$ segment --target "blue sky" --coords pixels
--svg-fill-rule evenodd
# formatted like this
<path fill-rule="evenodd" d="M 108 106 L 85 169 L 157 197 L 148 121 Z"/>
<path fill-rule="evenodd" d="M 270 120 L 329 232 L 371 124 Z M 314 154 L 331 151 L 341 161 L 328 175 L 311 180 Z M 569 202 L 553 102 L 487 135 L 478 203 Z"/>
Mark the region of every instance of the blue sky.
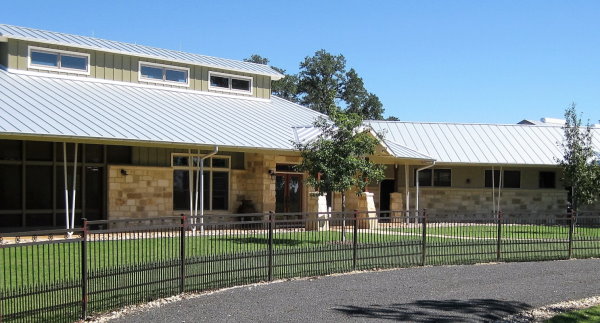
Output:
<path fill-rule="evenodd" d="M 97 1 L 88 3 L 84 1 L 8 1 L 2 4 L 0 23 L 5 23 L 110 39 L 235 59 L 242 59 L 256 53 L 269 58 L 272 64 L 293 73 L 297 72 L 299 62 L 319 49 L 346 56 L 348 67 L 354 67 L 363 78 L 368 89 L 379 96 L 386 110 L 385 114 L 412 121 L 515 123 L 525 118 L 562 117 L 563 111 L 573 101 L 585 118 L 597 124 L 600 117 L 600 1 L 440 1 L 230 1 Z"/>

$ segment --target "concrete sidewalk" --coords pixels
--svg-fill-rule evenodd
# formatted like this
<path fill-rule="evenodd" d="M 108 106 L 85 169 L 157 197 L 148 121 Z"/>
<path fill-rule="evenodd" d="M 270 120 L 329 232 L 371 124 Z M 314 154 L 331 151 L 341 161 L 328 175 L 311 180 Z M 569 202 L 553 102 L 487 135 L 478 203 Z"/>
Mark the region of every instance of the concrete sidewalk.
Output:
<path fill-rule="evenodd" d="M 463 266 L 445 266 L 401 269 L 388 271 L 358 273 L 237 288 L 185 300 L 119 318 L 113 322 L 292 322 L 396 321 L 417 322 L 480 322 L 493 321 L 528 308 L 537 307 L 563 301 L 600 295 L 600 259 L 518 263 L 509 263 Z"/>

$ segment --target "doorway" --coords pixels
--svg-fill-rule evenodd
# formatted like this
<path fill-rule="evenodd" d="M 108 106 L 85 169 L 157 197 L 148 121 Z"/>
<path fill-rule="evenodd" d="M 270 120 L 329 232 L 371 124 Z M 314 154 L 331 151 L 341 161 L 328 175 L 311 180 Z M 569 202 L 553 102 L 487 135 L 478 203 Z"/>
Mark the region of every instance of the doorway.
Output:
<path fill-rule="evenodd" d="M 301 174 L 288 174 L 278 173 L 276 176 L 276 213 L 301 213 L 302 211 L 302 189 L 303 183 Z M 290 216 L 297 219 L 301 219 L 301 214 Z"/>
<path fill-rule="evenodd" d="M 390 212 L 391 201 L 390 194 L 395 191 L 395 180 L 390 180 L 389 179 L 381 181 L 380 188 L 380 217 L 390 217 Z M 386 222 L 390 220 L 386 219 L 381 222 Z"/>

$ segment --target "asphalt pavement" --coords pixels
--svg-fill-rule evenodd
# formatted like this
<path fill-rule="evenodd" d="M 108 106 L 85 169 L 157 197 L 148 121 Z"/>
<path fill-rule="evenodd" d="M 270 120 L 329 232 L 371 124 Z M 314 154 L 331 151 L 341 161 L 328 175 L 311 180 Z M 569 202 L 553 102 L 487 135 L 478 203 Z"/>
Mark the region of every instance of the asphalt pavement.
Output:
<path fill-rule="evenodd" d="M 493 321 L 529 308 L 600 295 L 600 259 L 490 264 L 478 265 L 422 267 L 372 272 L 356 273 L 235 288 L 176 302 L 144 311 L 127 315 L 110 322 L 344 322 L 375 322 L 394 321 L 417 322 L 482 322 Z"/>

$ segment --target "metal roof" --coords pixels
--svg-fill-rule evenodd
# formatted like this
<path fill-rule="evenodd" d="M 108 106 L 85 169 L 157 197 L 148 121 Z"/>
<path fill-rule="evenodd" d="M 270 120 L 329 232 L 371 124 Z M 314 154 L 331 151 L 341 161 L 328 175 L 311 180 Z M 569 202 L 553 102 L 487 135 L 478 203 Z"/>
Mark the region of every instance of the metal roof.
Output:
<path fill-rule="evenodd" d="M 434 160 L 433 158 L 396 143 L 389 140 L 383 139 L 382 145 L 389 154 L 394 157 L 404 159 Z M 297 126 L 293 127 L 295 140 L 296 143 L 305 143 L 314 139 L 318 137 L 321 133 L 320 129 L 313 126 Z M 377 136 L 377 133 L 372 132 L 373 136 Z"/>
<path fill-rule="evenodd" d="M 559 126 L 553 126 L 485 124 L 439 123 L 390 121 L 368 121 L 375 131 L 382 132 L 386 139 L 431 157 L 442 163 L 497 164 L 550 165 L 556 165 L 558 160 L 562 159 L 562 153 L 563 129 Z M 600 130 L 593 129 L 594 136 L 593 140 L 594 150 L 600 151 Z"/>
<path fill-rule="evenodd" d="M 271 100 L 258 100 L 210 95 L 190 90 L 177 90 L 155 86 L 143 86 L 121 82 L 110 82 L 83 78 L 54 76 L 50 74 L 14 73 L 0 69 L 0 137 L 10 135 L 24 135 L 70 137 L 165 143 L 173 143 L 292 150 L 294 135 L 292 127 L 299 124 L 309 124 L 322 114 L 274 96 Z"/>
<path fill-rule="evenodd" d="M 200 65 L 256 74 L 271 76 L 275 80 L 284 76 L 267 65 L 201 55 L 173 50 L 152 47 L 85 36 L 76 35 L 24 27 L 0 24 L 0 36 L 10 38 L 84 48 L 95 50 L 115 52 L 118 53 L 174 61 L 196 65 Z"/>

